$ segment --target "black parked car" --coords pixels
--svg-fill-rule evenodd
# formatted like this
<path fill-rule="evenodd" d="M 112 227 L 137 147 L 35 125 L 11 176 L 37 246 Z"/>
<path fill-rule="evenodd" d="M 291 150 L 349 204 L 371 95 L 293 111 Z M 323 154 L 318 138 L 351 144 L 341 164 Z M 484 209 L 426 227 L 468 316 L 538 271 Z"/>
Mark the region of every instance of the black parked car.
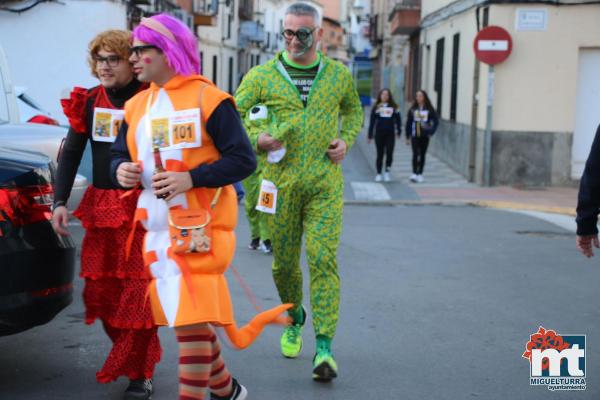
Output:
<path fill-rule="evenodd" d="M 49 322 L 59 312 L 72 302 L 73 283 L 76 251 L 72 239 L 58 235 L 53 231 L 50 220 L 53 197 L 52 180 L 54 168 L 48 157 L 42 154 L 0 146 L 0 336 L 12 334 Z"/>

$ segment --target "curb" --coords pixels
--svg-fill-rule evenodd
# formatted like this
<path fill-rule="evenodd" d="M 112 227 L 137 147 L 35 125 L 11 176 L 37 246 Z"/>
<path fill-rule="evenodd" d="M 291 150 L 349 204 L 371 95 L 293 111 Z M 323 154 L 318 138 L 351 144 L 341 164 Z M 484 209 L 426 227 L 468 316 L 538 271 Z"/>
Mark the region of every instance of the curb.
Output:
<path fill-rule="evenodd" d="M 378 201 L 353 200 L 344 200 L 344 205 L 353 206 L 374 206 L 383 207 L 404 206 L 408 207 L 423 206 L 463 207 L 467 206 L 474 207 L 487 208 L 505 210 L 534 211 L 571 216 L 576 217 L 576 209 L 567 207 L 544 206 L 522 203 L 503 201 L 489 201 L 485 200 L 475 201 L 463 201 L 459 200 L 439 201 L 390 200 Z"/>
<path fill-rule="evenodd" d="M 566 207 L 550 206 L 546 206 L 523 203 L 519 203 L 506 201 L 488 201 L 485 200 L 473 202 L 478 206 L 488 208 L 503 209 L 507 209 L 527 211 L 533 211 L 557 214 L 566 215 L 576 217 L 576 212 L 575 208 Z"/>

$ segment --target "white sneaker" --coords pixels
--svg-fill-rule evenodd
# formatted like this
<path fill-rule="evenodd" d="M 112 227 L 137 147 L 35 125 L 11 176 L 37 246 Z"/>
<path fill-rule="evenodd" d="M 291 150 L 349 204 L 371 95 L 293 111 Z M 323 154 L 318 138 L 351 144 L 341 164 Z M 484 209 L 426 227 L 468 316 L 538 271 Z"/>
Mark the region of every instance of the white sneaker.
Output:
<path fill-rule="evenodd" d="M 383 176 L 383 180 L 386 182 L 390 182 L 391 180 L 391 178 L 389 172 L 385 172 Z"/>
<path fill-rule="evenodd" d="M 424 178 L 423 175 L 417 175 L 417 182 L 420 183 L 424 182 Z"/>
<path fill-rule="evenodd" d="M 410 177 L 411 178 L 409 178 L 411 182 L 416 182 L 418 181 L 418 177 L 417 175 L 413 173 Z"/>
<path fill-rule="evenodd" d="M 272 245 L 270 239 L 266 239 L 265 241 L 261 241 L 259 248 L 259 250 L 266 254 L 270 254 L 273 252 Z"/>
<path fill-rule="evenodd" d="M 232 378 L 232 392 L 229 396 L 225 397 L 222 396 L 218 396 L 213 393 L 210 395 L 210 399 L 225 400 L 244 400 L 248 397 L 248 392 L 246 388 L 242 385 L 234 378 Z"/>
<path fill-rule="evenodd" d="M 377 174 L 375 177 L 375 182 L 381 182 L 382 180 L 382 176 L 381 174 Z"/>

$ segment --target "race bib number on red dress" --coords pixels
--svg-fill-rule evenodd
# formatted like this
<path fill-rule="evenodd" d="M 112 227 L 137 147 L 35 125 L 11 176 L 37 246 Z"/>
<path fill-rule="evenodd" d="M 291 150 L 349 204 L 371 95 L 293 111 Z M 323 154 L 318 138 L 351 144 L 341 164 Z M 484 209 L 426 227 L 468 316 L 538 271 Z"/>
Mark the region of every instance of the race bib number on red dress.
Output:
<path fill-rule="evenodd" d="M 94 111 L 92 138 L 93 140 L 103 142 L 114 142 L 124 118 L 124 110 L 119 110 L 97 107 Z"/>

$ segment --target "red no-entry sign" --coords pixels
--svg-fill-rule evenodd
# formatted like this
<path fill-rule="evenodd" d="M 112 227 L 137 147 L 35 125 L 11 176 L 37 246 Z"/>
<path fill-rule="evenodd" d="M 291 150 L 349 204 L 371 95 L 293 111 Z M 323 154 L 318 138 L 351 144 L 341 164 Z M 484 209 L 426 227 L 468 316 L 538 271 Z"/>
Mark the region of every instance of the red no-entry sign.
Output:
<path fill-rule="evenodd" d="M 480 31 L 475 38 L 474 43 L 474 49 L 476 58 L 480 61 L 487 64 L 492 65 L 498 64 L 506 60 L 512 51 L 512 40 L 510 35 L 504 28 L 497 26 L 488 26 Z"/>

